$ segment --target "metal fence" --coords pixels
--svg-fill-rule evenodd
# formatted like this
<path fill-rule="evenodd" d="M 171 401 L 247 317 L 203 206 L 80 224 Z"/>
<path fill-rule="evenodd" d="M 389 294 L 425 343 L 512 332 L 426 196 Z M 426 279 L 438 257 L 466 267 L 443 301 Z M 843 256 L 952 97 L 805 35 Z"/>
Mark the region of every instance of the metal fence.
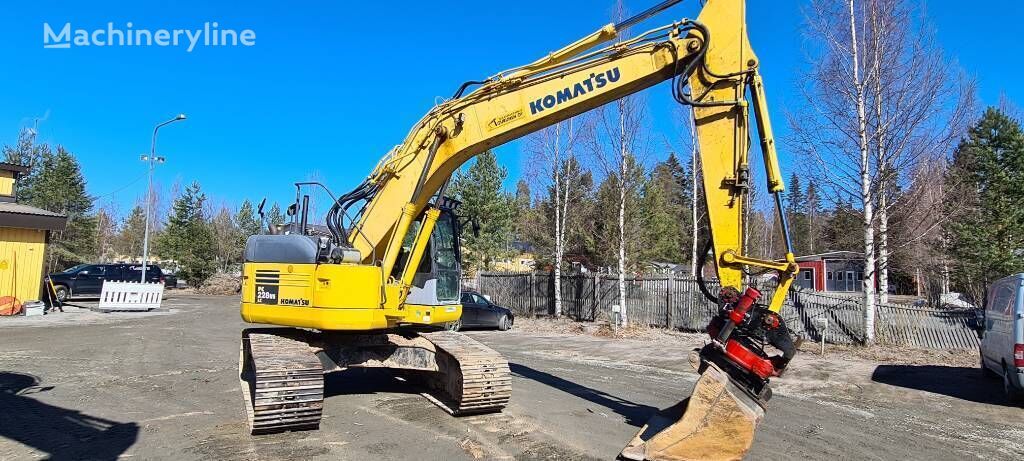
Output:
<path fill-rule="evenodd" d="M 717 311 L 717 307 L 702 295 L 694 277 L 662 276 L 627 277 L 625 281 L 625 315 L 629 323 L 691 331 L 702 331 Z M 877 343 L 943 349 L 968 349 L 977 347 L 979 341 L 974 331 L 968 327 L 968 321 L 975 314 L 970 310 L 935 310 L 895 304 L 877 304 L 875 334 Z M 864 338 L 863 297 L 794 289 L 787 298 L 781 314 L 790 329 L 814 341 L 820 341 L 823 334 L 826 342 L 838 344 L 860 343 Z M 491 297 L 493 301 L 511 309 L 518 315 L 541 316 L 554 314 L 554 278 L 551 273 L 481 273 L 463 283 Z M 563 275 L 561 281 L 562 315 L 580 321 L 592 321 L 611 318 L 613 305 L 619 304 L 617 275 Z M 709 281 L 710 289 L 717 292 L 715 281 Z M 769 289 L 763 296 L 770 300 L 771 293 Z"/>

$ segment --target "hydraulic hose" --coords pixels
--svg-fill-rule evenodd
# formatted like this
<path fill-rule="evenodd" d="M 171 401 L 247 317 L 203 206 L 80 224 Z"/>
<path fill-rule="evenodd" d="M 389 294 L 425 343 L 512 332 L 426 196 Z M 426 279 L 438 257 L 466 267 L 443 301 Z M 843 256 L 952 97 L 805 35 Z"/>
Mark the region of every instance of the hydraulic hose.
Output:
<path fill-rule="evenodd" d="M 683 25 L 699 31 L 701 35 L 700 47 L 688 61 L 680 72 L 679 67 L 679 52 L 674 42 L 670 41 L 664 42 L 664 45 L 669 47 L 672 53 L 675 68 L 672 85 L 672 93 L 675 100 L 681 104 L 697 107 L 735 106 L 736 101 L 701 101 L 707 93 L 711 90 L 710 86 L 700 95 L 695 98 L 685 90 L 687 79 L 696 69 L 698 65 L 703 66 L 706 73 L 717 78 L 729 78 L 747 73 L 743 71 L 727 75 L 717 75 L 707 67 L 704 59 L 708 49 L 711 38 L 709 29 L 698 21 L 686 20 Z"/>
<path fill-rule="evenodd" d="M 706 242 L 702 251 L 698 259 L 697 276 L 698 287 L 702 294 L 709 300 L 716 304 L 719 304 L 719 299 L 711 293 L 707 286 L 706 281 L 703 275 L 703 269 L 707 259 L 707 255 L 712 249 L 712 241 L 710 237 Z"/>
<path fill-rule="evenodd" d="M 481 85 L 489 82 L 485 80 L 481 81 L 476 81 L 472 80 L 466 82 L 461 85 L 451 99 L 456 99 L 460 98 L 468 87 L 472 85 Z"/>

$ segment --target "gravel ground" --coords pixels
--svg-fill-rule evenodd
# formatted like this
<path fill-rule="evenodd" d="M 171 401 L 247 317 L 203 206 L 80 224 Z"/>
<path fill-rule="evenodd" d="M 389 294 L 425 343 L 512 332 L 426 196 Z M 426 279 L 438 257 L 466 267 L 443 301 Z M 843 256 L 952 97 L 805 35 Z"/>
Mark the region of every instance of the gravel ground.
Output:
<path fill-rule="evenodd" d="M 356 459 L 552 459 L 612 459 L 653 412 L 672 405 L 687 395 L 696 377 L 689 369 L 687 354 L 702 341 L 702 336 L 635 330 L 609 337 L 592 326 L 568 332 L 522 322 L 510 332 L 481 331 L 468 333 L 507 355 L 514 375 L 514 397 L 502 414 L 452 418 L 418 395 L 419 390 L 382 371 L 351 370 L 327 375 L 325 417 L 320 430 L 253 437 L 246 435 L 236 375 L 238 336 L 244 326 L 237 315 L 237 298 L 179 295 L 167 300 L 168 313 L 102 314 L 76 310 L 39 318 L 0 318 L 0 459 Z M 754 459 L 1021 459 L 1024 455 L 1024 410 L 1003 400 L 999 382 L 982 378 L 967 354 L 937 354 L 916 350 L 912 361 L 893 354 L 831 348 L 824 358 L 805 346 L 786 377 L 774 381 L 775 395 L 749 458 Z"/>

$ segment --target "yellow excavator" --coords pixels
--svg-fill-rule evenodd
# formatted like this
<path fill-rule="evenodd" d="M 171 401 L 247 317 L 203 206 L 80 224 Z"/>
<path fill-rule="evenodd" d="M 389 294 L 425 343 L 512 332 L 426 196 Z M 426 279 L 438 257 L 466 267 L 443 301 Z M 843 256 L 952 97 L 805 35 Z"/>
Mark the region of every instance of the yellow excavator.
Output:
<path fill-rule="evenodd" d="M 240 316 L 248 323 L 280 326 L 245 329 L 242 334 L 239 375 L 251 433 L 317 428 L 323 411 L 323 373 L 355 367 L 390 368 L 423 385 L 427 399 L 454 415 L 500 411 L 511 397 L 511 375 L 506 359 L 486 345 L 443 326 L 460 319 L 460 203 L 445 194 L 453 172 L 479 153 L 666 81 L 675 100 L 693 108 L 711 237 L 703 254 L 713 256 L 721 289 L 714 293 L 701 281 L 702 292 L 719 306 L 719 313 L 708 327 L 709 342 L 690 359 L 701 375 L 688 399 L 654 416 L 619 455 L 633 460 L 736 459 L 747 453 L 771 392 L 767 381 L 782 372 L 796 348 L 778 315 L 797 268 L 786 237 L 787 255 L 783 262 L 755 259 L 744 254 L 742 228 L 749 187 L 750 118 L 756 124 L 770 192 L 780 208 L 783 188 L 759 67 L 747 37 L 744 0 L 706 0 L 697 19 L 684 19 L 625 38 L 622 32 L 681 1 L 668 0 L 619 23 L 611 24 L 534 62 L 459 86 L 453 97 L 431 109 L 355 190 L 333 198 L 323 226 L 309 225 L 309 195 L 302 195 L 303 187 L 323 187 L 315 183 L 297 183 L 296 202 L 288 208 L 292 223 L 246 241 Z M 742 287 L 745 273 L 776 271 L 778 284 L 766 305 L 757 289 Z M 770 356 L 768 343 L 783 353 Z M 789 235 L 782 212 L 782 230 Z"/>

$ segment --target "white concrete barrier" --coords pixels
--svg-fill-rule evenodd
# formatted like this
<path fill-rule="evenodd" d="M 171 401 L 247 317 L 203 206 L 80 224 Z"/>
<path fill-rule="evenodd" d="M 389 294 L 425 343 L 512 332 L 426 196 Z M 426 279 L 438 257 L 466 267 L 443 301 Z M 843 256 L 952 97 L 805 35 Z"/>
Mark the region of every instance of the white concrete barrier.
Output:
<path fill-rule="evenodd" d="M 160 308 L 162 300 L 164 284 L 158 283 L 122 282 L 104 281 L 100 296 L 99 304 L 97 309 L 103 311 L 143 311 Z"/>

